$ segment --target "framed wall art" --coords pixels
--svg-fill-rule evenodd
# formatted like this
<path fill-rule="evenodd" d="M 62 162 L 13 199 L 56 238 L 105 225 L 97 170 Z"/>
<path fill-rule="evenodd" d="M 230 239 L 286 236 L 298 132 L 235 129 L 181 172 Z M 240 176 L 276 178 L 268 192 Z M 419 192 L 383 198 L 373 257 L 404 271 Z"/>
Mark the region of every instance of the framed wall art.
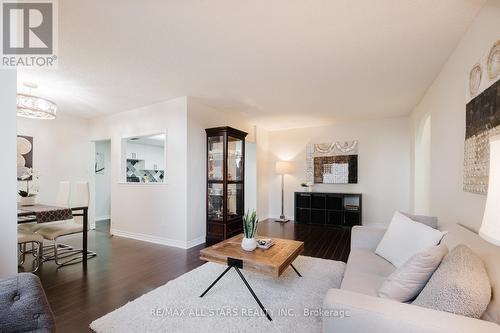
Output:
<path fill-rule="evenodd" d="M 358 140 L 352 141 L 342 141 L 329 143 L 309 144 L 306 150 L 306 178 L 307 182 L 317 184 L 356 184 L 358 181 Z"/>

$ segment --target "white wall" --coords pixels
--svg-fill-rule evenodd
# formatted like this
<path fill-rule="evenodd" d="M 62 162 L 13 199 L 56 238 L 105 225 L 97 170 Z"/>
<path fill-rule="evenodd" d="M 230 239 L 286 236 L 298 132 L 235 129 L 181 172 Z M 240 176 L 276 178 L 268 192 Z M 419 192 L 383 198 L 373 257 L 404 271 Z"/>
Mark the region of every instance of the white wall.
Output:
<path fill-rule="evenodd" d="M 0 139 L 2 151 L 2 163 L 0 163 L 0 172 L 2 175 L 0 182 L 0 187 L 2 192 L 0 204 L 0 277 L 17 274 L 17 267 L 16 242 L 17 238 L 16 195 L 16 120 L 16 70 L 0 70 L 0 111 L 2 114 L 2 120 L 0 124 Z"/>
<path fill-rule="evenodd" d="M 476 230 L 480 227 L 486 196 L 463 192 L 463 162 L 465 131 L 466 93 L 467 77 L 470 70 L 500 37 L 500 1 L 492 0 L 485 4 L 434 82 L 429 89 L 414 112 L 422 116 L 428 113 L 432 116 L 432 126 L 430 211 L 439 217 L 441 222 L 449 222 L 460 223 Z"/>
<path fill-rule="evenodd" d="M 245 148 L 245 189 L 244 193 L 245 203 L 245 212 L 249 210 L 250 211 L 257 209 L 257 152 L 256 143 L 252 142 L 247 142 Z"/>
<path fill-rule="evenodd" d="M 270 156 L 269 149 L 269 133 L 267 130 L 260 128 L 256 128 L 255 133 L 257 146 L 256 147 L 256 166 L 257 188 L 257 199 L 256 204 L 258 217 L 262 220 L 269 217 L 269 188 L 270 190 L 269 179 L 270 174 L 269 165 L 269 160 Z"/>
<path fill-rule="evenodd" d="M 103 155 L 105 168 L 102 173 L 95 174 L 95 211 L 96 221 L 108 219 L 110 218 L 111 204 L 111 141 L 109 140 L 95 142 L 95 149 L 96 153 L 100 153 Z"/>
<path fill-rule="evenodd" d="M 75 183 L 79 181 L 91 181 L 94 168 L 93 148 L 89 136 L 89 120 L 65 114 L 63 110 L 59 110 L 57 118 L 53 120 L 18 118 L 17 129 L 18 135 L 33 136 L 33 168 L 40 173 L 39 185 L 40 191 L 36 201 L 43 203 L 54 203 L 56 199 L 60 181 L 70 181 L 72 185 L 72 197 L 74 197 Z M 89 209 L 89 220 L 90 226 L 94 224 L 93 210 Z M 95 198 L 91 195 L 91 207 Z M 18 185 L 24 188 L 25 182 Z M 92 187 L 90 193 L 94 193 Z"/>
<path fill-rule="evenodd" d="M 416 128 L 413 134 L 414 135 L 413 160 L 414 165 L 413 169 L 414 175 L 413 179 L 412 212 L 417 214 L 428 215 L 430 214 L 430 182 L 431 160 L 431 117 L 429 113 L 426 116 L 421 118 L 419 123 L 415 124 Z"/>
<path fill-rule="evenodd" d="M 350 140 L 359 140 L 358 184 L 342 185 L 327 185 L 319 184 L 314 186 L 314 191 L 339 192 L 358 192 L 363 194 L 363 224 L 388 224 L 395 210 L 409 211 L 410 205 L 410 153 L 411 143 L 410 122 L 408 118 L 394 118 L 382 120 L 356 123 L 341 124 L 330 126 L 269 132 L 269 157 L 268 161 L 269 201 L 269 217 L 279 217 L 281 208 L 280 185 L 280 176 L 274 173 L 274 165 L 277 160 L 292 160 L 295 166 L 295 173 L 285 177 L 285 215 L 293 219 L 293 192 L 302 190 L 299 183 L 305 182 L 306 154 L 306 147 L 308 143 L 321 143 Z"/>
<path fill-rule="evenodd" d="M 111 138 L 111 212 L 112 234 L 119 235 L 179 247 L 187 247 L 187 229 L 186 225 L 187 215 L 187 105 L 185 97 L 179 98 L 133 110 L 97 118 L 91 120 L 91 140 L 98 140 Z M 122 149 L 122 138 L 156 134 L 167 131 L 166 183 L 140 183 L 128 184 L 121 181 L 122 169 L 121 157 Z"/>

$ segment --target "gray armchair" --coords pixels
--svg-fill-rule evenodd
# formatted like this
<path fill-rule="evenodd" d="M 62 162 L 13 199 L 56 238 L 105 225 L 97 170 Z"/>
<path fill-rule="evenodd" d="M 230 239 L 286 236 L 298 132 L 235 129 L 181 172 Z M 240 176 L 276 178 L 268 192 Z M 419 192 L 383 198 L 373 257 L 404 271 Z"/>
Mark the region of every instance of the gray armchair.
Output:
<path fill-rule="evenodd" d="M 15 276 L 3 279 L 0 279 L 0 332 L 56 332 L 55 320 L 39 279 L 36 275 L 29 273 L 21 273 Z"/>

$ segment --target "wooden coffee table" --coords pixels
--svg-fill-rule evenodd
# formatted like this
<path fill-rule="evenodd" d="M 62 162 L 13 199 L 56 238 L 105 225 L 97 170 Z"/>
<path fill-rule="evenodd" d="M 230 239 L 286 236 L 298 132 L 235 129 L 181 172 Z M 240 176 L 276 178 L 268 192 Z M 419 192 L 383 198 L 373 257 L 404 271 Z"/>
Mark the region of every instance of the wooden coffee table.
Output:
<path fill-rule="evenodd" d="M 202 297 L 232 268 L 234 268 L 254 298 L 271 322 L 272 319 L 248 283 L 240 269 L 259 273 L 271 276 L 277 278 L 290 266 L 300 277 L 301 275 L 292 263 L 304 249 L 304 243 L 299 241 L 271 238 L 276 242 L 271 248 L 264 250 L 258 248 L 251 252 L 244 251 L 241 247 L 241 242 L 244 235 L 241 234 L 204 249 L 200 251 L 200 259 L 207 261 L 226 265 L 228 266 L 225 270 L 207 289 L 200 297 Z"/>

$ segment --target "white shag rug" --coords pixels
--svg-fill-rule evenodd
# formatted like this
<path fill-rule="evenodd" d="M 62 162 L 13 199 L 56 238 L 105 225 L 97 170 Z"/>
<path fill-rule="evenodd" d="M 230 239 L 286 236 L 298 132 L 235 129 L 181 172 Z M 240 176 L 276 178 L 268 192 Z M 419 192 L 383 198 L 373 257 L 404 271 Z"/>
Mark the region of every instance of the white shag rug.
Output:
<path fill-rule="evenodd" d="M 328 289 L 339 288 L 345 267 L 343 262 L 300 256 L 295 260 L 294 265 L 303 277 L 299 277 L 290 266 L 279 279 L 251 272 L 242 271 L 248 282 L 272 317 L 272 322 L 267 319 L 235 270 L 231 269 L 203 298 L 198 297 L 224 270 L 226 266 L 213 263 L 207 263 L 136 299 L 91 323 L 89 327 L 97 333 L 114 332 L 242 332 L 321 332 L 321 319 L 316 313 L 322 306 L 323 299 Z"/>

